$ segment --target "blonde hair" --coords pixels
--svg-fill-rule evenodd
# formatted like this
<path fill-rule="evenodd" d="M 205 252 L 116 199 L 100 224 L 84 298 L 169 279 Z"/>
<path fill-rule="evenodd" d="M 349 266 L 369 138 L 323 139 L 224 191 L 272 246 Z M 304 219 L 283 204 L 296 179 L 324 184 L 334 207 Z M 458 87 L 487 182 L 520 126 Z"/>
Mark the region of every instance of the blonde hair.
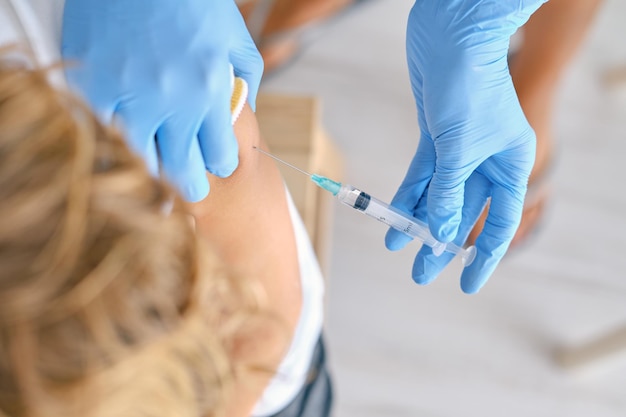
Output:
<path fill-rule="evenodd" d="M 250 284 L 232 276 L 209 249 L 196 238 L 179 196 L 164 182 L 150 176 L 141 160 L 130 152 L 118 133 L 101 125 L 84 106 L 68 94 L 55 91 L 46 81 L 46 73 L 3 59 L 0 63 L 0 416 L 20 417 L 59 416 L 95 416 L 189 417 L 217 415 L 237 370 L 246 361 L 236 354 L 238 343 L 257 327 L 258 304 Z"/>

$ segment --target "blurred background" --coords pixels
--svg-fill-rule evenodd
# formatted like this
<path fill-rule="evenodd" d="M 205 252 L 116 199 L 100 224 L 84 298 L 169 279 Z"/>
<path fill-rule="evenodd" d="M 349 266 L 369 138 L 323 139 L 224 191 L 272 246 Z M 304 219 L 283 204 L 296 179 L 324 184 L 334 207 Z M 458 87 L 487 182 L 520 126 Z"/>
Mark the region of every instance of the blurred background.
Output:
<path fill-rule="evenodd" d="M 459 288 L 460 263 L 456 259 L 436 281 L 424 288 L 413 283 L 410 273 L 417 243 L 393 254 L 384 248 L 385 226 L 342 206 L 335 204 L 331 262 L 328 274 L 327 342 L 336 385 L 336 416 L 511 417 L 626 417 L 626 340 L 623 351 L 577 367 L 562 367 L 554 358 L 558 349 L 573 350 L 614 331 L 626 328 L 626 186 L 626 80 L 622 71 L 626 66 L 626 1 L 606 0 L 584 44 L 569 67 L 559 89 L 554 127 L 557 149 L 547 214 L 536 236 L 528 244 L 509 254 L 479 295 L 465 296 Z M 264 82 L 261 91 L 318 97 L 322 104 L 322 125 L 340 149 L 346 166 L 343 180 L 390 202 L 414 153 L 419 135 L 404 53 L 406 21 L 412 0 L 370 0 L 330 23 L 290 65 L 271 74 Z"/>

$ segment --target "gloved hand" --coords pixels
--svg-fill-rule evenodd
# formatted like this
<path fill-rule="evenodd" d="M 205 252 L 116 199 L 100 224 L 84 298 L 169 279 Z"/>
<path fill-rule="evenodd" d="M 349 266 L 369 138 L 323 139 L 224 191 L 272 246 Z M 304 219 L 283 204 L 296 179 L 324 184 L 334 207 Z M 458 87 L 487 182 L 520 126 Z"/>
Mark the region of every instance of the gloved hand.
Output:
<path fill-rule="evenodd" d="M 67 65 L 66 75 L 70 83 L 78 89 L 105 123 L 113 122 L 121 125 L 132 148 L 144 158 L 150 170 L 156 174 L 161 169 L 190 202 L 201 200 L 209 193 L 209 187 L 205 170 L 222 177 L 228 176 L 238 167 L 238 146 L 231 124 L 230 106 L 231 86 L 231 62 L 237 76 L 244 78 L 249 86 L 249 101 L 253 107 L 263 68 L 262 59 L 233 0 L 66 0 L 64 13 L 62 51 Z"/>
<path fill-rule="evenodd" d="M 465 293 L 475 293 L 483 286 L 505 253 L 520 222 L 528 179 L 535 157 L 535 136 L 522 111 L 509 73 L 507 58 L 510 37 L 546 0 L 417 0 L 410 14 L 407 31 L 407 57 L 412 87 L 417 106 L 421 136 L 418 148 L 405 178 L 393 200 L 392 205 L 428 223 L 433 236 L 441 241 L 463 244 L 486 203 L 491 198 L 489 212 L 483 231 L 476 241 L 477 255 L 473 263 L 463 270 L 460 286 Z M 436 258 L 425 245 L 417 254 L 413 268 L 413 279 L 422 285 L 431 282 L 453 257 L 448 252 Z M 394 251 L 404 247 L 411 238 L 391 229 L 385 239 L 388 248 Z"/>

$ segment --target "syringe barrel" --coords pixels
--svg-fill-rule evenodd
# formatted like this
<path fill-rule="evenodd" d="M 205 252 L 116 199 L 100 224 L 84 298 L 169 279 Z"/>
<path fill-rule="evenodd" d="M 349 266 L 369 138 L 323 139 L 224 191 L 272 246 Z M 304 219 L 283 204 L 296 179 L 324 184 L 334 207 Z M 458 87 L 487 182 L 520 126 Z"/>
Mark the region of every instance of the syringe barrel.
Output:
<path fill-rule="evenodd" d="M 423 242 L 426 245 L 432 248 L 434 254 L 438 256 L 442 254 L 444 250 L 461 256 L 464 265 L 467 266 L 473 262 L 476 254 L 476 248 L 473 246 L 467 249 L 462 248 L 452 243 L 443 243 L 435 239 L 430 232 L 427 224 L 414 217 L 409 215 L 386 203 L 377 199 L 349 184 L 342 184 L 340 189 L 336 196 L 342 203 L 360 211 L 369 216 L 389 226 Z"/>
<path fill-rule="evenodd" d="M 418 239 L 428 246 L 432 247 L 435 252 L 441 254 L 447 245 L 438 241 L 431 235 L 427 224 L 372 196 L 348 184 L 343 184 L 337 196 L 341 202 L 364 213 L 389 226 L 406 234 L 411 237 Z"/>

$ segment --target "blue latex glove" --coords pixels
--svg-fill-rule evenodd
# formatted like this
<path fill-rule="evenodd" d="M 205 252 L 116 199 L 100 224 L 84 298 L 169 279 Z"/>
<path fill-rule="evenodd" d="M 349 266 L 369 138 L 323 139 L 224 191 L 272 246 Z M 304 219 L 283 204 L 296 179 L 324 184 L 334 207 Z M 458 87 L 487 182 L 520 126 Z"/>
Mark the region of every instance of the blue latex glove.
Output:
<path fill-rule="evenodd" d="M 505 253 L 520 222 L 528 179 L 535 157 L 535 136 L 522 111 L 509 72 L 507 58 L 510 36 L 543 4 L 545 0 L 417 0 L 410 14 L 407 31 L 407 59 L 421 133 L 418 149 L 405 178 L 391 204 L 427 222 L 434 237 L 441 241 L 463 244 L 489 198 L 490 208 L 484 229 L 476 241 L 477 253 L 475 261 L 462 272 L 461 287 L 465 293 L 475 293 L 483 286 Z M 417 283 L 426 284 L 432 281 L 452 258 L 448 252 L 437 258 L 425 245 L 417 254 L 413 268 L 413 278 Z M 411 239 L 400 232 L 391 229 L 386 235 L 386 246 L 392 250 L 402 249 Z"/>
<path fill-rule="evenodd" d="M 236 74 L 249 82 L 249 102 L 254 105 L 263 69 L 262 59 L 233 0 L 66 0 L 64 13 L 62 51 L 68 66 L 66 72 L 69 82 L 79 90 L 105 123 L 113 122 L 122 126 L 132 148 L 144 158 L 150 170 L 156 175 L 160 168 L 189 201 L 199 201 L 208 195 L 209 185 L 205 170 L 222 177 L 228 176 L 238 167 L 238 145 L 232 128 L 230 110 L 231 84 L 231 62 Z"/>

